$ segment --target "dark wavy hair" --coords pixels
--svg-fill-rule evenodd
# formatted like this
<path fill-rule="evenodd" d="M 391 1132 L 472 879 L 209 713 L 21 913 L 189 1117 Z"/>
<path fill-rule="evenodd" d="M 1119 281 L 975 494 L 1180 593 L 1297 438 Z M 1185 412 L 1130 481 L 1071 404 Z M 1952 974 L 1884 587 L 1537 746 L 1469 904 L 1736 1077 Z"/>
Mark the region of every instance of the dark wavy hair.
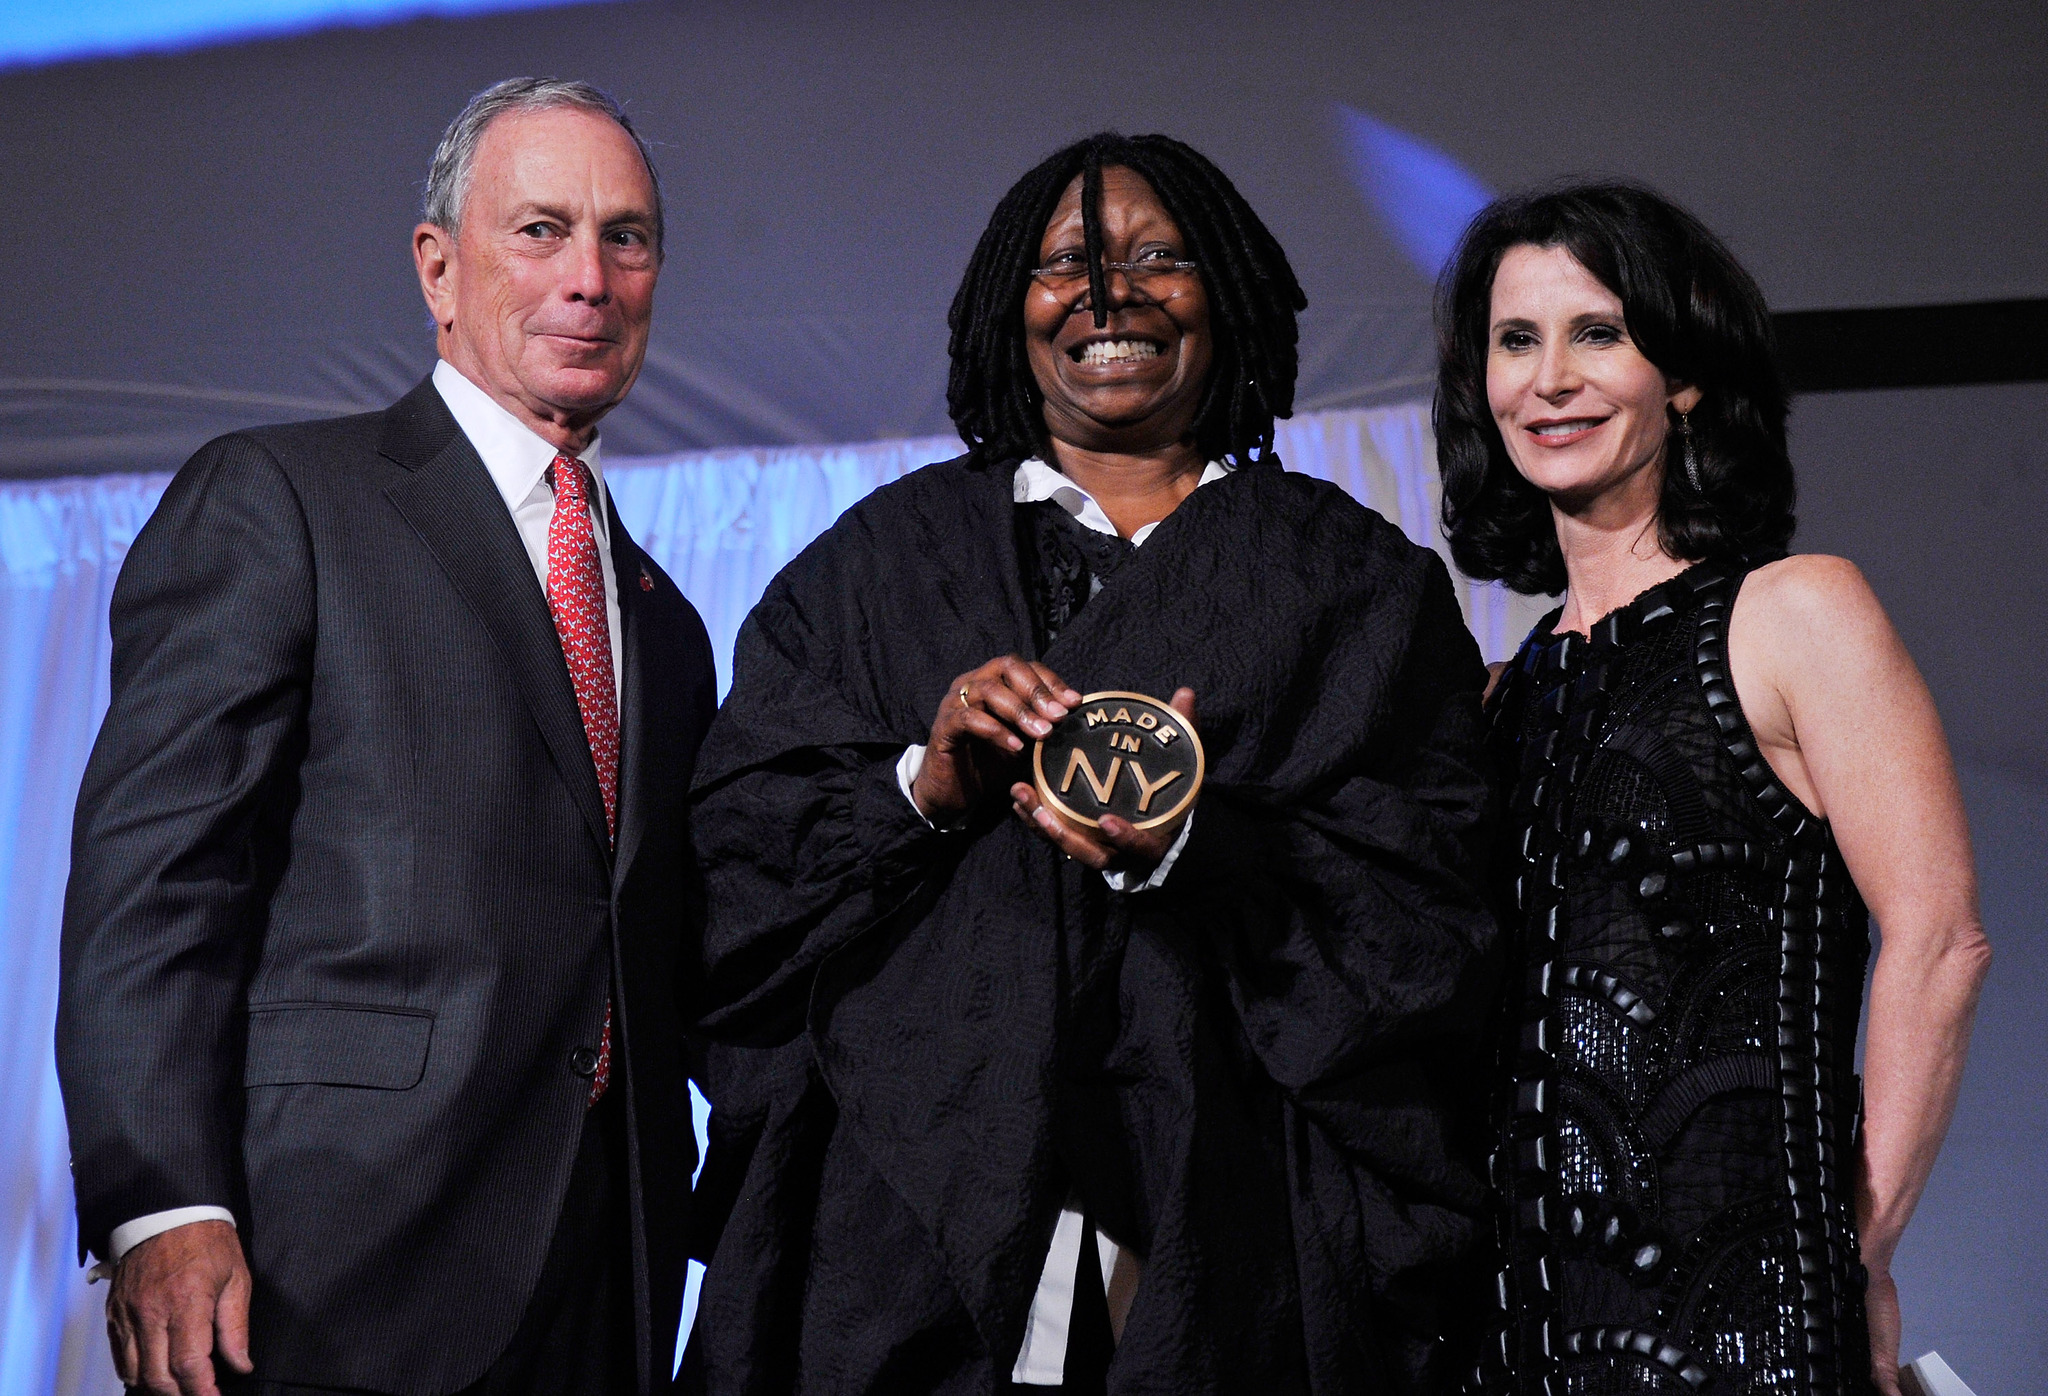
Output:
<path fill-rule="evenodd" d="M 1208 296 L 1216 357 L 1193 428 L 1196 448 L 1208 459 L 1246 460 L 1271 448 L 1274 420 L 1291 415 L 1297 367 L 1297 314 L 1307 303 L 1282 247 L 1224 174 L 1193 148 L 1163 135 L 1125 136 L 1109 131 L 1075 142 L 1046 159 L 1017 182 L 998 204 L 967 266 L 948 316 L 951 364 L 947 396 L 950 417 L 969 447 L 999 457 L 1052 456 L 1024 338 L 1023 303 L 1047 225 L 1067 186 L 1079 175 L 1091 297 L 1100 324 L 1106 303 L 1099 211 L 1103 169 L 1125 167 L 1147 180 L 1182 233 Z"/>
<path fill-rule="evenodd" d="M 1669 447 L 1658 514 L 1661 543 L 1672 556 L 1689 560 L 1734 553 L 1767 554 L 1784 550 L 1794 531 L 1795 486 L 1786 444 L 1787 396 L 1778 366 L 1772 321 L 1761 291 L 1720 240 L 1690 214 L 1651 190 L 1623 182 L 1571 185 L 1497 200 L 1475 217 L 1438 282 L 1434 307 L 1441 365 L 1433 410 L 1445 531 L 1459 567 L 1475 579 L 1500 580 L 1520 593 L 1561 593 L 1567 578 L 1547 497 L 1514 469 L 1489 407 L 1486 383 L 1493 283 L 1503 256 L 1515 246 L 1562 247 L 1622 301 L 1628 335 L 1642 354 L 1670 378 L 1698 387 L 1703 396 L 1689 417 L 1701 482 L 1696 491 L 1677 464 L 1677 442 Z"/>

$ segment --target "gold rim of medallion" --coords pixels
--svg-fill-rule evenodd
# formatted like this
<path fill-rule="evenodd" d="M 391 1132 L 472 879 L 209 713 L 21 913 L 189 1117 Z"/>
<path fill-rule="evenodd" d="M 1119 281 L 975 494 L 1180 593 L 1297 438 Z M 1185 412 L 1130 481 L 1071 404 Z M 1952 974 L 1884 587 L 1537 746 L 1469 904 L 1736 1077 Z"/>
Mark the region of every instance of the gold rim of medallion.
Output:
<path fill-rule="evenodd" d="M 1195 765 L 1188 788 L 1170 809 L 1141 821 L 1133 821 L 1133 829 L 1148 830 L 1172 822 L 1186 811 L 1198 794 L 1206 773 L 1206 753 L 1198 733 L 1169 704 L 1147 694 L 1123 690 L 1105 690 L 1084 695 L 1076 712 L 1091 704 L 1113 700 L 1142 703 L 1160 714 L 1170 715 L 1178 725 L 1176 731 L 1187 739 L 1195 754 Z M 1045 742 L 1041 739 L 1034 743 L 1032 761 L 1034 784 L 1041 800 L 1064 819 L 1086 827 L 1099 827 L 1099 819 L 1078 812 L 1061 800 L 1044 768 L 1043 757 Z"/>

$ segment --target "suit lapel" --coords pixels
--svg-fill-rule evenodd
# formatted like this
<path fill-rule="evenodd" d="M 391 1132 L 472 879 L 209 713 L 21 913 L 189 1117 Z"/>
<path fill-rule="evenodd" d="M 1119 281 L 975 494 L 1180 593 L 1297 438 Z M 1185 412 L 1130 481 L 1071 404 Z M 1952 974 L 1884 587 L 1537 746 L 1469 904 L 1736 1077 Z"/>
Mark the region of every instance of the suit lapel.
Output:
<path fill-rule="evenodd" d="M 644 831 L 646 792 L 644 788 L 651 748 L 648 638 L 649 627 L 644 612 L 649 603 L 640 586 L 646 568 L 640 550 L 621 523 L 609 486 L 605 492 L 612 559 L 619 603 L 621 634 L 620 768 L 618 790 L 618 822 L 615 882 L 623 882 Z"/>
<path fill-rule="evenodd" d="M 379 452 L 407 470 L 384 493 L 411 525 L 497 644 L 559 770 L 600 848 L 610 853 L 602 797 L 564 657 L 545 598 L 512 518 L 481 460 L 428 380 L 389 410 Z"/>

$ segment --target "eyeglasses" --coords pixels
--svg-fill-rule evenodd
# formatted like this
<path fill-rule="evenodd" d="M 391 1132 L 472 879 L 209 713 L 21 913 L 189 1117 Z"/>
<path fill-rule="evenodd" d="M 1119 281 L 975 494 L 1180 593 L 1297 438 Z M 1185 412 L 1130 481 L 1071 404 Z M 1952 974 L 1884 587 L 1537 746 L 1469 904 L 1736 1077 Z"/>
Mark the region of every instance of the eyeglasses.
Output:
<path fill-rule="evenodd" d="M 1162 257 L 1136 262 L 1105 261 L 1101 264 L 1105 277 L 1112 272 L 1122 272 L 1136 285 L 1143 285 L 1196 270 L 1198 263 L 1187 260 L 1170 260 Z M 1087 282 L 1089 268 L 1086 259 L 1076 257 L 1032 270 L 1030 275 L 1054 290 L 1068 290 Z"/>

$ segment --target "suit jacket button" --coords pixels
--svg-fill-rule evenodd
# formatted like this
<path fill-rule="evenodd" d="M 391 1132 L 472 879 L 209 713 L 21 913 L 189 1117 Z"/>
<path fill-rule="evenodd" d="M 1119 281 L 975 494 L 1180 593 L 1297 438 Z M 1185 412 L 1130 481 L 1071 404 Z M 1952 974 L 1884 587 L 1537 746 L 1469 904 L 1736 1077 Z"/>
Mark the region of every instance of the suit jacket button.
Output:
<path fill-rule="evenodd" d="M 573 1073 L 581 1077 L 589 1078 L 595 1075 L 599 1061 L 599 1055 L 596 1049 L 586 1046 L 578 1046 L 569 1054 L 569 1066 Z"/>

